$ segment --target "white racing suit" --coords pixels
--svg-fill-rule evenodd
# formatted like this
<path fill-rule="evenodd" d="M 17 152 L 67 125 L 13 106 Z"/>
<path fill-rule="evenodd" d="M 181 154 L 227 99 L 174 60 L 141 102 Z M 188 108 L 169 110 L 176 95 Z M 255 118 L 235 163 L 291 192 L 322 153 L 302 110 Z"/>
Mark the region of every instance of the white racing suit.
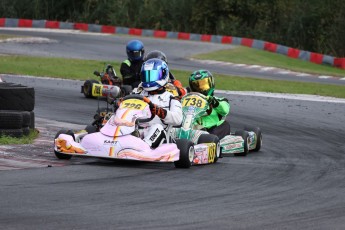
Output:
<path fill-rule="evenodd" d="M 166 91 L 160 94 L 156 94 L 150 95 L 147 91 L 143 90 L 140 94 L 150 99 L 152 103 L 153 103 L 167 111 L 166 118 L 162 119 L 156 115 L 153 120 L 148 123 L 143 124 L 144 129 L 139 130 L 143 136 L 143 140 L 153 148 L 157 147 L 165 140 L 166 136 L 166 132 L 165 128 L 169 125 L 177 126 L 181 125 L 182 119 L 182 107 L 180 101 L 175 98 L 171 93 Z"/>

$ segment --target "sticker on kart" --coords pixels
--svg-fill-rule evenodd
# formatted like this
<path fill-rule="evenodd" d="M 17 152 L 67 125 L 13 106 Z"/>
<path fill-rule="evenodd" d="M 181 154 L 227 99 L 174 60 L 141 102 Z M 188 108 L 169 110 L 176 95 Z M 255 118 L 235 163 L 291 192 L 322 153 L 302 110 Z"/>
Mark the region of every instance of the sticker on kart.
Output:
<path fill-rule="evenodd" d="M 200 164 L 209 164 L 214 163 L 216 156 L 217 153 L 215 152 L 217 151 L 216 144 L 214 143 L 205 143 L 201 144 L 195 145 L 195 151 L 194 155 L 193 164 L 197 165 Z"/>
<path fill-rule="evenodd" d="M 144 109 L 147 104 L 141 100 L 135 99 L 130 99 L 123 101 L 121 104 L 120 108 L 123 109 L 140 110 L 144 110 Z"/>
<path fill-rule="evenodd" d="M 188 96 L 184 98 L 183 97 L 182 105 L 183 107 L 192 106 L 200 108 L 204 108 L 206 105 L 206 101 L 200 97 L 199 96 L 191 95 L 193 96 Z"/>

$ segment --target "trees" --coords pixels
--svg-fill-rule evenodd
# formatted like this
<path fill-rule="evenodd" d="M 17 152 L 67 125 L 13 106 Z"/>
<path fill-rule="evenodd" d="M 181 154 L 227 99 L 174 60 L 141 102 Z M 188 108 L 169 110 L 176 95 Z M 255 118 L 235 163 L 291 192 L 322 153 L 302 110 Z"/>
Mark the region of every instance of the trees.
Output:
<path fill-rule="evenodd" d="M 221 0 L 84 0 L 1 0 L 0 5 L 0 17 L 26 18 L 91 23 L 97 23 L 107 25 L 186 32 L 204 34 L 214 34 L 253 38 L 277 43 L 292 47 L 335 56 L 345 56 L 345 37 L 345 6 L 342 0 Z"/>

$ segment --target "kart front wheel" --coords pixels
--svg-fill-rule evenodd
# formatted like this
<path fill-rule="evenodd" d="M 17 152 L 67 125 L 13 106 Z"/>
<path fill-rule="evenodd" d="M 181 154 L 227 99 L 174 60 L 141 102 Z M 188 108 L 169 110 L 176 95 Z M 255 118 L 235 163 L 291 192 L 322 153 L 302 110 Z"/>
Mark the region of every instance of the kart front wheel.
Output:
<path fill-rule="evenodd" d="M 221 151 L 219 138 L 215 135 L 211 134 L 201 134 L 198 140 L 198 144 L 205 143 L 215 143 L 216 145 L 216 151 L 213 163 L 215 163 L 217 162 L 219 157 L 221 157 Z"/>
<path fill-rule="evenodd" d="M 71 159 L 72 155 L 65 154 L 58 152 L 54 150 L 54 152 L 57 158 L 60 159 L 68 160 Z M 74 140 L 74 135 L 72 131 L 70 130 L 60 130 L 55 136 L 54 140 L 61 134 L 67 134 L 72 136 Z"/>
<path fill-rule="evenodd" d="M 247 131 L 243 130 L 239 130 L 235 132 L 236 137 L 237 136 L 241 136 L 242 137 L 244 141 L 243 145 L 244 151 L 240 153 L 234 153 L 235 156 L 246 156 L 248 154 L 249 150 L 249 133 Z"/>
<path fill-rule="evenodd" d="M 175 167 L 178 168 L 190 168 L 190 167 L 192 164 L 194 156 L 194 143 L 187 139 L 177 139 L 176 142 L 176 144 L 178 148 L 180 151 L 180 155 L 179 160 L 174 162 Z"/>
<path fill-rule="evenodd" d="M 85 131 L 86 130 L 88 134 L 97 132 L 97 127 L 96 127 L 93 125 L 88 125 L 85 127 Z"/>

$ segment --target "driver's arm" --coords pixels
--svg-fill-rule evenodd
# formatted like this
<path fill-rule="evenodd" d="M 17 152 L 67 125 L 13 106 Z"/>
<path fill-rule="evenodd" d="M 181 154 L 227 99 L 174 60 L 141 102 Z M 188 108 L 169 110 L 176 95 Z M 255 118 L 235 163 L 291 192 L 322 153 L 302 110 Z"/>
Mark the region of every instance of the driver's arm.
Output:
<path fill-rule="evenodd" d="M 213 108 L 217 113 L 223 117 L 229 114 L 230 110 L 230 105 L 227 99 L 225 98 L 218 98 L 214 97 L 217 102 L 218 102 L 216 107 L 213 107 Z"/>
<path fill-rule="evenodd" d="M 163 120 L 165 124 L 170 124 L 174 126 L 176 126 L 181 125 L 182 121 L 182 107 L 180 101 L 179 101 L 172 97 L 170 100 L 169 110 L 167 110 L 167 112 L 166 116 Z"/>
<path fill-rule="evenodd" d="M 135 73 L 132 72 L 131 67 L 130 69 L 131 64 L 129 60 L 127 60 L 123 62 L 120 67 L 120 72 L 121 74 L 123 79 L 123 83 L 129 85 L 135 81 Z"/>

